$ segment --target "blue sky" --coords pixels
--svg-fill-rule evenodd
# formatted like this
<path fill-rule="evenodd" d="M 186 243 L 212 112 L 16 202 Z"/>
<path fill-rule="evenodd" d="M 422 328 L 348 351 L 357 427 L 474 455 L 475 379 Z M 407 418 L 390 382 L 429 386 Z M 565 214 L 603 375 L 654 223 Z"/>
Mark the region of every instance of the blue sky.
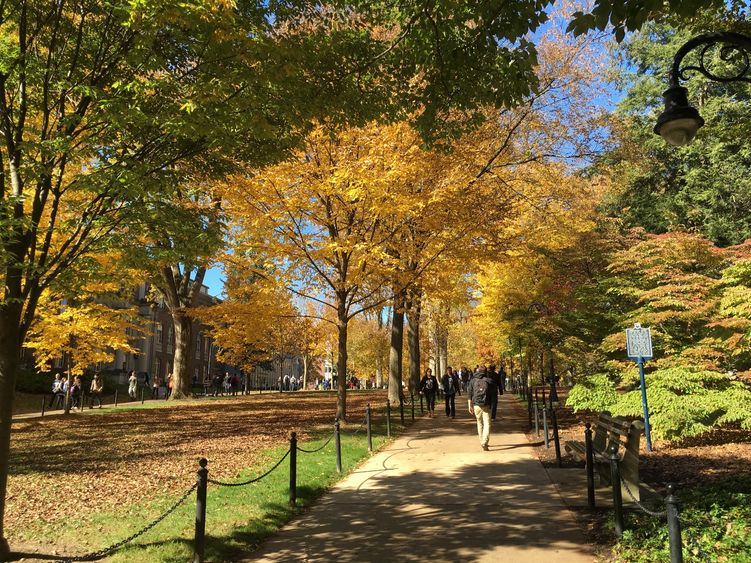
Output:
<path fill-rule="evenodd" d="M 204 283 L 209 289 L 209 294 L 218 297 L 222 297 L 224 284 L 223 279 L 223 273 L 221 267 L 214 267 L 207 271 L 204 279 Z"/>

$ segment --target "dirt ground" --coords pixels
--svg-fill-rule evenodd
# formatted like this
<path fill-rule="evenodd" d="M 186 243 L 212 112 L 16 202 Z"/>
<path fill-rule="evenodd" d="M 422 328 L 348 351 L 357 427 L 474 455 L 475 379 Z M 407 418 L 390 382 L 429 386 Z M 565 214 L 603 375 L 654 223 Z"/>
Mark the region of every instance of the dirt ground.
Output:
<path fill-rule="evenodd" d="M 101 413 L 89 413 L 24 420 L 13 424 L 5 529 L 11 542 L 15 539 L 14 530 L 21 530 L 33 523 L 54 525 L 77 515 L 90 499 L 106 499 L 109 506 L 148 503 L 154 492 L 179 494 L 193 484 L 198 458 L 207 457 L 212 478 L 230 479 L 259 460 L 261 450 L 287 443 L 291 431 L 297 431 L 299 441 L 303 443 L 312 429 L 333 426 L 336 409 L 335 393 L 300 392 L 296 393 L 254 395 L 216 400 L 196 400 L 184 405 L 171 404 L 166 408 L 120 411 L 109 409 Z M 385 403 L 385 391 L 348 393 L 348 418 L 352 427 L 359 425 L 364 416 L 366 403 L 370 402 L 374 409 Z"/>

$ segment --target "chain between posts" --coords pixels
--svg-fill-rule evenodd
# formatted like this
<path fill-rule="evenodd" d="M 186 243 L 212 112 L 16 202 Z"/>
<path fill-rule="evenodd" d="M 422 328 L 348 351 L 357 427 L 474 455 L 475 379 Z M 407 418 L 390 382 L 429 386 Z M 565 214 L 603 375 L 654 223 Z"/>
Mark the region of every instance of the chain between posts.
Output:
<path fill-rule="evenodd" d="M 323 449 L 330 443 L 334 436 L 334 432 L 332 432 L 328 439 L 324 442 L 324 444 L 319 447 L 312 450 L 307 450 L 298 446 L 297 450 L 301 452 L 310 454 L 319 452 Z"/>
<path fill-rule="evenodd" d="M 152 522 L 130 536 L 106 548 L 83 555 L 64 558 L 58 560 L 58 563 L 68 563 L 84 561 L 94 561 L 102 558 L 116 551 L 120 548 L 141 536 L 153 528 L 176 510 L 199 485 L 195 483 L 181 496 L 179 500 Z"/>
<path fill-rule="evenodd" d="M 352 436 L 356 436 L 359 432 L 363 430 L 367 422 L 367 417 L 364 417 L 360 424 L 350 435 Z"/>
<path fill-rule="evenodd" d="M 290 453 L 290 450 L 288 449 L 281 459 L 270 469 L 266 472 L 260 476 L 246 481 L 236 483 L 232 483 L 222 482 L 217 480 L 211 479 L 207 479 L 207 482 L 213 484 L 221 486 L 232 487 L 243 486 L 251 484 L 259 481 L 267 476 L 275 470 L 287 457 Z"/>
<path fill-rule="evenodd" d="M 642 511 L 651 516 L 659 518 L 663 518 L 667 517 L 667 510 L 661 511 L 653 511 L 647 508 L 638 501 L 629 486 L 627 480 L 626 482 L 621 475 L 621 481 L 626 491 L 632 502 L 634 502 Z"/>

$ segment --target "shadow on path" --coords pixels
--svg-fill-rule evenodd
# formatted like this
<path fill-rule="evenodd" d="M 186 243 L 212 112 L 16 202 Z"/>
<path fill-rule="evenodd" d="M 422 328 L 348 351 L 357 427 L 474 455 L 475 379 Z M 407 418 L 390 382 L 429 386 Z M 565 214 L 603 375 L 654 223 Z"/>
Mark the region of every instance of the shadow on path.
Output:
<path fill-rule="evenodd" d="M 513 397 L 504 396 L 501 405 L 501 418 L 495 424 L 489 453 L 480 449 L 474 420 L 464 411 L 455 421 L 441 417 L 421 420 L 409 435 L 399 439 L 389 448 L 375 455 L 336 487 L 307 512 L 293 521 L 252 555 L 253 561 L 452 561 L 542 561 L 546 563 L 592 561 L 592 555 L 570 513 L 566 510 L 539 461 L 531 455 L 529 445 L 521 429 L 526 423 L 526 414 Z M 466 404 L 463 397 L 456 403 Z"/>

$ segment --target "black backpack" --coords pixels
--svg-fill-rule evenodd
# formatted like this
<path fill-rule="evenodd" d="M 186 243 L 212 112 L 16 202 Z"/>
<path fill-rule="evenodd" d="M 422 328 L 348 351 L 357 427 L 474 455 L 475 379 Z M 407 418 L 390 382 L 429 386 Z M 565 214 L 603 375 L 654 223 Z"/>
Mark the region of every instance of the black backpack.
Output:
<path fill-rule="evenodd" d="M 474 405 L 483 406 L 491 405 L 491 389 L 492 383 L 487 377 L 481 377 L 475 378 L 472 384 L 472 401 Z"/>

